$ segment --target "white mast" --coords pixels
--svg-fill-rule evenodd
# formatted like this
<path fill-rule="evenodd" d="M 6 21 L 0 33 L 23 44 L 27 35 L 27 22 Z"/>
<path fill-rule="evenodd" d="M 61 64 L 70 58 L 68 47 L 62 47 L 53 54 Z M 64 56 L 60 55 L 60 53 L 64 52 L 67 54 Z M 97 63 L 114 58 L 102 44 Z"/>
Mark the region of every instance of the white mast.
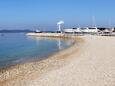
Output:
<path fill-rule="evenodd" d="M 112 26 L 111 19 L 109 19 L 109 23 L 108 21 L 109 25 L 109 29 L 110 27 L 112 33 L 114 30 L 114 28 Z"/>
<path fill-rule="evenodd" d="M 95 16 L 92 16 L 92 23 L 93 21 L 92 25 L 93 27 L 97 27 L 96 26 Z"/>
<path fill-rule="evenodd" d="M 111 28 L 111 19 L 109 19 L 108 25 L 109 23 L 109 28 Z"/>
<path fill-rule="evenodd" d="M 91 25 L 95 28 L 96 28 L 97 33 L 98 31 L 98 27 L 97 29 L 96 23 L 95 16 L 92 16 L 92 19 L 93 23 L 92 24 L 94 25 Z"/>

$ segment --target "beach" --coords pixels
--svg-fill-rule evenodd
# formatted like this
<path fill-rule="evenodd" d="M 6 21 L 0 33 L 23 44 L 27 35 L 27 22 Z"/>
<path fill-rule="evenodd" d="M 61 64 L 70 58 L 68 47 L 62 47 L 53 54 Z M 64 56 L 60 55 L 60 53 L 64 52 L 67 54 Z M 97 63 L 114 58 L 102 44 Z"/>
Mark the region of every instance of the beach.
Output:
<path fill-rule="evenodd" d="M 0 70 L 0 86 L 115 86 L 115 42 L 115 37 L 109 36 L 93 36 L 87 35 L 89 36 L 81 36 L 79 41 L 75 44 L 69 48 L 65 50 L 53 55 L 47 59 L 44 60 L 39 62 L 32 62 L 21 65 L 19 65 L 12 67 L 9 69 L 4 69 L 4 71 Z"/>

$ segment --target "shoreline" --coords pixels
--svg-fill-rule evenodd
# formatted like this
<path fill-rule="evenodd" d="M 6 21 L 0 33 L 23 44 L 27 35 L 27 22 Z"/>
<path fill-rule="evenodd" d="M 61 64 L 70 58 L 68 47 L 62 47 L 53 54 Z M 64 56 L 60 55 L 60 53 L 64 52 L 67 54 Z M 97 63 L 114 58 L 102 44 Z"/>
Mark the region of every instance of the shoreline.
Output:
<path fill-rule="evenodd" d="M 27 63 L 14 66 L 12 66 L 12 67 L 1 70 L 0 71 L 0 84 L 2 84 L 4 86 L 4 84 L 9 83 L 9 81 L 16 80 L 23 80 L 21 79 L 25 80 L 22 78 L 27 78 L 28 74 L 30 76 L 34 76 L 35 74 L 33 73 L 38 73 L 38 77 L 39 76 L 42 74 L 48 72 L 46 71 L 50 71 L 56 69 L 57 69 L 64 66 L 65 64 L 66 66 L 69 60 L 67 60 L 69 56 L 70 55 L 75 52 L 75 51 L 73 50 L 79 50 L 74 47 L 79 47 L 78 44 L 77 45 L 75 42 L 75 44 L 65 49 L 53 54 L 49 56 L 47 56 L 49 57 L 45 59 L 40 61 L 36 61 Z M 80 41 L 84 41 L 82 40 L 81 39 L 77 37 L 77 42 L 78 43 L 78 42 L 83 43 Z M 72 51 L 70 50 L 74 51 L 74 52 L 69 52 L 68 54 L 68 51 Z M 75 40 L 76 41 L 76 38 L 72 38 Z M 53 64 L 54 63 L 56 64 Z"/>
<path fill-rule="evenodd" d="M 39 77 L 35 77 L 31 80 L 29 80 L 29 83 L 24 85 L 25 86 L 61 86 L 115 86 L 115 52 L 114 54 L 115 48 L 115 37 L 97 36 L 83 36 L 80 38 L 84 39 L 85 43 L 81 46 L 79 52 L 71 53 L 73 54 L 68 57 L 70 58 L 68 64 L 63 66 L 63 67 L 50 71 L 49 71 L 41 76 Z"/>
<path fill-rule="evenodd" d="M 15 77 L 11 77 L 8 79 L 1 82 L 0 85 L 5 86 L 48 86 L 115 86 L 115 52 L 114 54 L 115 48 L 115 37 L 97 36 L 91 36 L 87 35 L 89 36 L 80 36 L 80 41 L 74 45 L 72 47 L 65 50 L 63 52 L 57 53 L 57 55 L 42 61 L 39 63 L 37 62 L 25 64 L 26 65 L 21 66 L 21 70 L 23 70 L 22 72 L 18 71 L 16 72 L 21 72 Z M 15 71 L 14 73 L 17 71 L 16 70 L 12 70 Z"/>

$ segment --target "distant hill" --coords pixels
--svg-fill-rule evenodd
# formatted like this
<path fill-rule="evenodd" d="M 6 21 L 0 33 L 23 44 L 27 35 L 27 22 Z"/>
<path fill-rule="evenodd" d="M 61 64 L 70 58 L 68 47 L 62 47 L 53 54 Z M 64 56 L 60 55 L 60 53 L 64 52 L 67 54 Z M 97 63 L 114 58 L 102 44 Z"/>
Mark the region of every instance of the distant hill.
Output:
<path fill-rule="evenodd" d="M 35 32 L 31 30 L 26 29 L 24 30 L 0 30 L 0 33 L 16 33 L 29 32 Z"/>

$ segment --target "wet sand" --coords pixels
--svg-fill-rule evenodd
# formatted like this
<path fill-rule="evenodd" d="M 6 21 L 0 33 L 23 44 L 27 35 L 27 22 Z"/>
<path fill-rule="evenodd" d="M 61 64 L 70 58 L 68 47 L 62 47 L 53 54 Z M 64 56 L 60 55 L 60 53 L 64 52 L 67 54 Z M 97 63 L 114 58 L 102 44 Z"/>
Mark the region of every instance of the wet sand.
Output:
<path fill-rule="evenodd" d="M 0 82 L 0 86 L 115 86 L 115 37 L 95 36 L 85 36 L 81 37 L 84 41 L 77 43 L 70 48 L 67 49 L 54 55 L 47 59 L 40 62 L 38 62 L 28 63 L 21 66 L 16 66 L 7 71 L 6 70 L 1 73 L 0 75 Z M 12 76 L 11 78 L 11 74 L 13 74 Z M 3 78 L 1 78 L 1 77 L 5 77 Z M 18 67 L 18 71 L 17 69 Z M 19 70 L 20 68 L 20 72 Z M 8 76 L 9 74 L 9 78 Z"/>

